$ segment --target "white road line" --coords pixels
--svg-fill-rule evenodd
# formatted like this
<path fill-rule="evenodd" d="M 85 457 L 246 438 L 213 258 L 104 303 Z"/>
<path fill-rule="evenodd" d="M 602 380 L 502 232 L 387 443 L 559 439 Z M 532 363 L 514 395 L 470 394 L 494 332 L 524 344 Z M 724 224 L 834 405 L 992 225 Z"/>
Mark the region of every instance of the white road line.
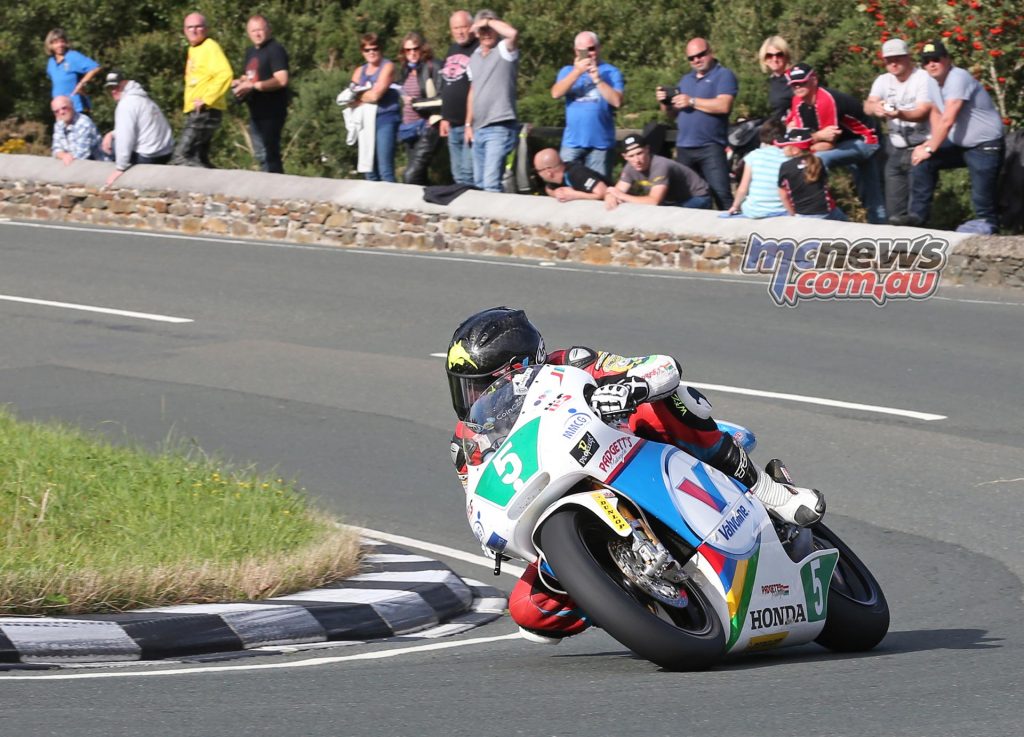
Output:
<path fill-rule="evenodd" d="M 94 306 L 5 295 L 0 295 L 0 300 L 82 311 L 106 314 L 132 318 L 171 323 L 191 323 L 195 320 L 186 318 L 124 310 Z"/>
<path fill-rule="evenodd" d="M 482 566 L 493 570 L 494 564 L 493 560 L 482 555 L 473 554 L 452 548 L 411 538 L 366 528 L 353 526 L 350 528 L 357 531 L 364 536 L 441 555 Z M 502 572 L 521 577 L 526 570 L 521 567 L 503 562 L 502 567 Z"/>
<path fill-rule="evenodd" d="M 425 652 L 435 651 L 521 638 L 517 632 L 505 635 L 435 643 L 410 647 L 385 650 L 342 656 L 314 658 L 295 662 L 193 667 L 187 668 L 132 672 L 68 673 L 49 675 L 0 676 L 0 681 L 17 680 L 75 680 L 117 678 L 139 678 L 159 676 L 169 676 L 248 671 L 281 670 L 320 666 L 355 661 L 377 660 Z"/>
<path fill-rule="evenodd" d="M 731 393 L 776 399 L 871 412 L 901 416 L 924 421 L 934 421 L 948 418 L 944 415 L 880 406 L 848 402 L 840 400 L 753 389 L 716 384 L 692 382 L 688 381 L 688 385 L 698 388 L 725 393 Z M 445 358 L 447 353 L 430 353 L 431 357 Z"/>
<path fill-rule="evenodd" d="M 947 419 L 945 415 L 849 402 L 824 398 L 735 387 L 715 384 L 687 382 L 690 386 L 726 393 L 733 393 L 827 406 L 870 412 L 895 415 L 926 421 L 933 421 Z"/>

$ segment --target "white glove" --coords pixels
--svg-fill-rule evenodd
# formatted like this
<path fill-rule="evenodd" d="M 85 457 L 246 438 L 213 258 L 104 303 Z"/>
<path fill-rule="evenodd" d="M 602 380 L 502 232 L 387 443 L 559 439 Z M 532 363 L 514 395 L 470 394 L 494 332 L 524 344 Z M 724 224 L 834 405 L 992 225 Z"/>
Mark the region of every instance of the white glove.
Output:
<path fill-rule="evenodd" d="M 620 382 L 602 385 L 596 388 L 591 396 L 590 403 L 591 408 L 601 416 L 602 420 L 613 420 L 632 414 L 640 403 L 646 401 L 650 394 L 647 382 L 643 378 L 631 377 Z"/>

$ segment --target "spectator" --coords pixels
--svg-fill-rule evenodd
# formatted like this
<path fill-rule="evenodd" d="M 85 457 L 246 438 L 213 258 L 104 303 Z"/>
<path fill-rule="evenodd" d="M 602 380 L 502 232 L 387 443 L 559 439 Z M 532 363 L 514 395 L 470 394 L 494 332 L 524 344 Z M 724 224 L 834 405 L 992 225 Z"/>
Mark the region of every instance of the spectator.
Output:
<path fill-rule="evenodd" d="M 786 74 L 791 66 L 792 56 L 788 43 L 780 36 L 775 35 L 767 38 L 760 47 L 759 54 L 759 63 L 762 71 L 769 74 L 768 81 L 768 101 L 770 109 L 769 117 L 773 119 L 784 120 L 790 109 L 793 92 L 789 86 Z"/>
<path fill-rule="evenodd" d="M 516 87 L 519 53 L 516 47 L 518 31 L 508 23 L 497 18 L 492 10 L 480 10 L 476 15 L 472 29 L 480 43 L 471 57 L 468 69 L 471 86 L 469 94 L 466 127 L 466 138 L 473 146 L 475 184 L 479 189 L 501 193 L 506 158 L 515 146 L 519 128 L 516 105 Z"/>
<path fill-rule="evenodd" d="M 402 90 L 402 117 L 398 138 L 407 148 L 407 164 L 403 179 L 405 183 L 423 185 L 427 184 L 427 169 L 439 141 L 438 125 L 440 121 L 438 92 L 440 80 L 438 66 L 433 58 L 432 48 L 419 33 L 410 32 L 402 39 L 401 46 L 404 59 L 398 75 L 398 83 Z M 437 100 L 437 107 L 414 107 L 414 103 L 428 103 Z"/>
<path fill-rule="evenodd" d="M 778 178 L 779 196 L 789 214 L 801 217 L 846 221 L 847 217 L 836 205 L 828 186 L 828 173 L 820 159 L 811 149 L 814 142 L 811 129 L 790 129 L 783 139 L 776 141 L 775 145 L 782 148 L 788 159 L 780 168 Z"/>
<path fill-rule="evenodd" d="M 708 183 L 687 166 L 658 155 L 652 155 L 649 146 L 640 136 L 630 135 L 623 140 L 623 157 L 627 162 L 614 188 L 608 188 L 604 199 L 606 209 L 615 209 L 620 203 L 659 205 L 706 209 L 712 206 Z"/>
<path fill-rule="evenodd" d="M 254 15 L 247 21 L 246 32 L 253 45 L 246 50 L 243 65 L 243 74 L 233 82 L 232 89 L 236 98 L 245 101 L 249 108 L 250 118 L 249 130 L 255 156 L 263 172 L 283 173 L 283 164 L 281 156 L 281 136 L 286 119 L 289 99 L 289 57 L 284 47 L 273 38 L 269 22 L 262 15 Z"/>
<path fill-rule="evenodd" d="M 179 165 L 213 168 L 209 155 L 212 138 L 222 122 L 223 112 L 226 108 L 226 94 L 231 84 L 233 75 L 230 65 L 218 43 L 208 37 L 206 21 L 203 15 L 191 12 L 184 20 L 184 34 L 189 44 L 184 80 L 183 111 L 186 117 L 171 163 Z"/>
<path fill-rule="evenodd" d="M 795 91 L 786 125 L 791 128 L 807 128 L 813 131 L 811 150 L 816 152 L 826 168 L 841 166 L 853 166 L 859 196 L 867 212 L 869 222 L 880 224 L 887 221 L 878 157 L 879 144 L 874 122 L 865 113 L 862 104 L 848 94 L 820 86 L 815 71 L 805 62 L 793 66 L 787 75 L 790 87 Z"/>
<path fill-rule="evenodd" d="M 97 62 L 75 50 L 71 49 L 66 33 L 62 28 L 54 28 L 47 35 L 44 42 L 46 54 L 50 57 L 47 63 L 47 73 L 51 81 L 51 99 L 66 95 L 71 98 L 75 112 L 79 113 L 91 111 L 91 101 L 83 92 L 90 81 L 100 72 L 101 68 Z"/>
<path fill-rule="evenodd" d="M 471 56 L 478 46 L 478 41 L 472 31 L 473 18 L 468 11 L 460 10 L 451 15 L 449 24 L 453 42 L 449 48 L 441 72 L 442 119 L 439 126 L 439 136 L 447 138 L 451 171 L 455 184 L 474 185 L 472 148 L 465 139 L 465 125 L 467 114 L 467 101 L 470 85 L 467 70 Z"/>
<path fill-rule="evenodd" d="M 735 195 L 733 204 L 726 213 L 730 215 L 740 215 L 750 218 L 761 218 L 783 216 L 788 213 L 780 198 L 778 187 L 780 167 L 787 161 L 786 155 L 773 143 L 784 138 L 785 128 L 780 119 L 772 117 L 761 125 L 759 133 L 761 146 L 748 154 L 744 159 L 743 174 Z"/>
<path fill-rule="evenodd" d="M 978 81 L 965 70 L 954 65 L 946 48 L 940 40 L 933 40 L 923 46 L 920 58 L 926 72 L 939 84 L 941 99 L 936 101 L 930 119 L 930 138 L 916 147 L 912 152 L 911 198 L 908 215 L 895 223 L 902 225 L 922 225 L 928 221 L 932 201 L 940 170 L 964 167 L 968 169 L 971 182 L 971 198 L 976 220 L 961 226 L 965 231 L 992 234 L 998 229 L 997 190 L 1005 143 L 1002 121 L 989 95 Z"/>
<path fill-rule="evenodd" d="M 718 63 L 708 41 L 702 38 L 695 38 L 686 45 L 686 52 L 692 71 L 681 78 L 675 90 L 659 87 L 655 97 L 677 125 L 676 160 L 700 173 L 710 186 L 719 209 L 728 210 L 733 202 L 726 151 L 728 123 L 734 99 L 738 91 L 738 82 L 733 72 Z"/>
<path fill-rule="evenodd" d="M 603 200 L 607 190 L 607 183 L 600 173 L 589 168 L 581 161 L 564 162 L 557 151 L 551 147 L 538 152 L 534 158 L 534 166 L 542 180 L 544 180 L 546 193 L 561 202 L 580 199 Z"/>
<path fill-rule="evenodd" d="M 134 164 L 165 164 L 169 162 L 174 149 L 174 140 L 170 126 L 161 110 L 137 81 L 127 79 L 119 70 L 113 70 L 106 75 L 105 86 L 116 103 L 115 114 L 115 128 L 104 137 L 102 147 L 107 154 L 113 154 L 115 168 L 106 181 L 105 186 L 110 186 Z"/>
<path fill-rule="evenodd" d="M 55 118 L 55 123 L 52 144 L 52 154 L 67 166 L 77 159 L 100 159 L 100 135 L 95 125 L 89 116 L 75 111 L 70 96 L 57 96 L 51 102 L 51 109 Z"/>
<path fill-rule="evenodd" d="M 394 64 L 382 55 L 379 39 L 376 33 L 365 33 L 360 38 L 361 50 L 366 62 L 354 70 L 351 80 L 356 89 L 366 88 L 349 105 L 354 108 L 367 103 L 376 105 L 374 149 L 372 168 L 364 171 L 365 179 L 372 181 L 395 182 L 394 163 L 395 146 L 400 117 L 401 98 L 397 91 L 391 87 L 395 77 Z M 366 158 L 360 150 L 360 160 Z"/>
<path fill-rule="evenodd" d="M 617 67 L 600 61 L 600 44 L 596 33 L 585 31 L 577 34 L 574 41 L 575 63 L 561 68 L 551 89 L 552 98 L 565 98 L 566 122 L 559 154 L 562 161 L 571 162 L 582 159 L 587 167 L 600 173 L 606 179 L 611 177 L 616 142 L 615 133 L 615 113 L 623 102 L 624 78 Z"/>

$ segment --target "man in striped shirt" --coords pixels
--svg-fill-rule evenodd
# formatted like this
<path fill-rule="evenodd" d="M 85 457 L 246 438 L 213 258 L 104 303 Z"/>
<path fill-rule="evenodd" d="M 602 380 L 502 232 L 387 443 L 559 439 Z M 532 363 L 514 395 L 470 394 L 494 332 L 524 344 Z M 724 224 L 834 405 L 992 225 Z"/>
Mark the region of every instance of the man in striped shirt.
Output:
<path fill-rule="evenodd" d="M 887 223 L 887 218 L 878 156 L 879 142 L 876 122 L 864 113 L 862 104 L 851 95 L 820 86 L 814 69 L 804 62 L 793 66 L 787 74 L 788 83 L 795 93 L 786 122 L 787 128 L 806 128 L 812 131 L 812 151 L 817 154 L 826 168 L 841 166 L 853 166 L 858 193 L 872 223 Z"/>

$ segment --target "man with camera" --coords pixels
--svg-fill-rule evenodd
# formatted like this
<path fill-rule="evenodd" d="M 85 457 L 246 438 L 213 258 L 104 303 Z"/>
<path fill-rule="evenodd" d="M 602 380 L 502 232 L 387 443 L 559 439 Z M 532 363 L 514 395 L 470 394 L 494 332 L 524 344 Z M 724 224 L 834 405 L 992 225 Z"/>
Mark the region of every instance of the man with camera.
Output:
<path fill-rule="evenodd" d="M 726 154 L 728 124 L 733 102 L 738 92 L 738 80 L 732 71 L 718 63 L 708 41 L 702 38 L 694 38 L 686 45 L 686 54 L 692 70 L 682 77 L 674 89 L 663 86 L 656 89 L 656 96 L 662 108 L 677 124 L 676 161 L 697 171 L 710 186 L 719 209 L 727 210 L 734 204 Z"/>
<path fill-rule="evenodd" d="M 550 93 L 554 99 L 565 99 L 566 121 L 560 152 L 561 160 L 567 163 L 582 160 L 586 167 L 599 173 L 606 179 L 610 178 L 615 156 L 615 113 L 623 102 L 624 78 L 619 69 L 600 60 L 600 44 L 596 33 L 584 30 L 574 38 L 575 62 L 560 69 Z"/>
<path fill-rule="evenodd" d="M 910 195 L 911 159 L 914 147 L 926 141 L 930 133 L 929 118 L 933 106 L 932 100 L 941 99 L 938 85 L 925 70 L 915 65 L 906 42 L 901 39 L 891 39 L 882 44 L 882 54 L 887 71 L 875 79 L 863 108 L 865 113 L 887 121 L 886 158 L 884 169 L 886 211 L 890 222 L 899 221 L 907 215 Z"/>

